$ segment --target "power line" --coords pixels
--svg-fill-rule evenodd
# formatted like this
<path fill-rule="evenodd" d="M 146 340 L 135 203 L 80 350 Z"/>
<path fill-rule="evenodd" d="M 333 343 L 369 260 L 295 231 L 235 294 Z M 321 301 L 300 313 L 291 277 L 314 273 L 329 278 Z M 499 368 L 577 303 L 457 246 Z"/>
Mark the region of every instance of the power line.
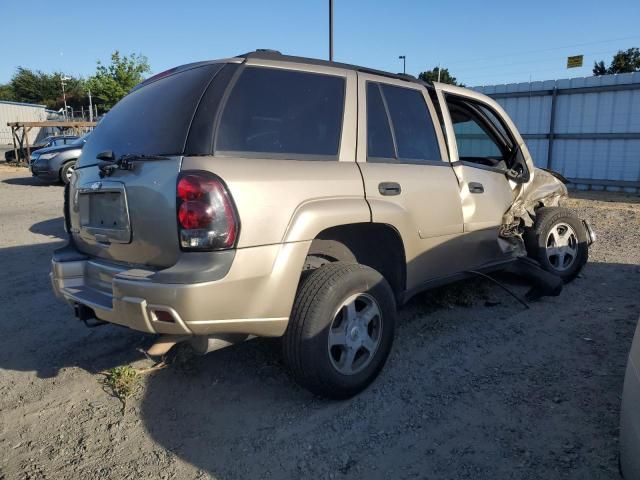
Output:
<path fill-rule="evenodd" d="M 447 66 L 449 66 L 464 63 L 481 62 L 493 59 L 497 59 L 512 56 L 519 56 L 527 54 L 552 51 L 589 45 L 595 45 L 604 43 L 608 43 L 632 39 L 640 39 L 640 35 L 632 35 L 634 36 L 622 37 L 614 39 L 596 41 L 548 48 L 542 49 L 523 51 L 502 54 L 498 56 L 494 55 L 486 57 L 470 59 L 462 59 L 454 60 L 451 62 L 447 62 Z"/>
<path fill-rule="evenodd" d="M 506 66 L 527 64 L 532 65 L 538 64 L 543 62 L 548 63 L 546 62 L 565 60 L 567 59 L 564 57 L 557 57 L 549 57 L 537 59 L 524 60 L 515 62 L 509 62 Z M 455 71 L 454 73 L 458 74 L 461 72 L 470 71 L 476 71 L 492 69 L 498 68 L 502 65 L 496 64 L 498 65 L 484 65 L 479 67 L 467 66 L 467 67 L 451 69 Z M 607 50 L 606 51 L 590 52 L 586 52 L 582 54 L 585 56 L 602 55 L 607 54 L 611 52 L 611 50 Z"/>

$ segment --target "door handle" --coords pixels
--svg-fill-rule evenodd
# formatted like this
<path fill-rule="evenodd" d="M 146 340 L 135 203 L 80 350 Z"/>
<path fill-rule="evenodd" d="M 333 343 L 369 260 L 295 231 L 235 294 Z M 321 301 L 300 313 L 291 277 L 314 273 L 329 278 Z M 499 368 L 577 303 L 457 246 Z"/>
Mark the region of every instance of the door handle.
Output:
<path fill-rule="evenodd" d="M 468 186 L 470 193 L 484 193 L 484 188 L 482 184 L 477 182 L 469 182 Z"/>
<path fill-rule="evenodd" d="M 393 182 L 381 182 L 378 186 L 379 193 L 382 195 L 389 196 L 399 195 L 401 192 L 401 187 L 399 183 Z"/>

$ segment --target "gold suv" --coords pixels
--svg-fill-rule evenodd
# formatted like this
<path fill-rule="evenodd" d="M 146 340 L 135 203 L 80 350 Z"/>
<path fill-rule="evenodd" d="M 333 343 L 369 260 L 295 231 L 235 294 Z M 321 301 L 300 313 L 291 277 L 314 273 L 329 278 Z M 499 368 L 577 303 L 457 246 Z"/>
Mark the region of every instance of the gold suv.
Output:
<path fill-rule="evenodd" d="M 480 272 L 498 271 L 529 255 L 545 270 L 569 281 L 586 262 L 592 234 L 587 224 L 557 205 L 567 192 L 560 176 L 536 168 L 515 125 L 496 102 L 478 92 L 442 84 L 429 85 L 410 77 L 343 64 L 282 55 L 273 51 L 258 51 L 228 59 L 190 64 L 163 72 L 138 85 L 104 117 L 86 144 L 65 194 L 65 220 L 70 242 L 53 256 L 51 277 L 54 291 L 74 307 L 78 317 L 88 323 L 108 322 L 160 335 L 155 354 L 184 339 L 204 353 L 254 336 L 283 336 L 284 356 L 297 381 L 316 393 L 340 399 L 365 389 L 383 367 L 393 341 L 396 310 L 418 292 Z"/>

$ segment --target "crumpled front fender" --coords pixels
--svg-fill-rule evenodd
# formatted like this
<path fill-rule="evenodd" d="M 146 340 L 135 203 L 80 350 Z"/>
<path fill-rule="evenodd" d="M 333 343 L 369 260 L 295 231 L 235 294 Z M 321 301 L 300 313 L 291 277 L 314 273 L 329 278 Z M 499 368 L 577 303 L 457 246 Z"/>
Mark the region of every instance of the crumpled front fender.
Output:
<path fill-rule="evenodd" d="M 532 179 L 525 184 L 520 185 L 514 201 L 511 206 L 505 213 L 503 217 L 503 225 L 507 226 L 512 225 L 520 219 L 524 222 L 524 226 L 529 227 L 533 225 L 535 214 L 535 209 L 541 206 L 550 207 L 558 206 L 561 200 L 568 196 L 568 192 L 566 187 L 560 179 L 548 171 L 538 168 L 534 168 L 534 174 Z"/>

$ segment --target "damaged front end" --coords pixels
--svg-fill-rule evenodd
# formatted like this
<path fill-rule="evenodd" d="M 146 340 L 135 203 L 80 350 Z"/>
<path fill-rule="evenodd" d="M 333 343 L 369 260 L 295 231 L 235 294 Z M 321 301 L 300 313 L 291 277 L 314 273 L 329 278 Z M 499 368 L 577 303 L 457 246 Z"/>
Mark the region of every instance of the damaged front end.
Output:
<path fill-rule="evenodd" d="M 533 179 L 516 187 L 515 199 L 511 206 L 503 215 L 502 224 L 499 235 L 501 245 L 504 251 L 511 252 L 516 256 L 526 256 L 527 254 L 523 238 L 524 228 L 533 226 L 536 214 L 536 209 L 542 207 L 559 207 L 560 201 L 568 197 L 568 191 L 565 185 L 568 181 L 562 176 L 551 171 L 539 168 L 534 168 Z M 592 234 L 590 227 L 586 224 L 587 230 Z"/>

